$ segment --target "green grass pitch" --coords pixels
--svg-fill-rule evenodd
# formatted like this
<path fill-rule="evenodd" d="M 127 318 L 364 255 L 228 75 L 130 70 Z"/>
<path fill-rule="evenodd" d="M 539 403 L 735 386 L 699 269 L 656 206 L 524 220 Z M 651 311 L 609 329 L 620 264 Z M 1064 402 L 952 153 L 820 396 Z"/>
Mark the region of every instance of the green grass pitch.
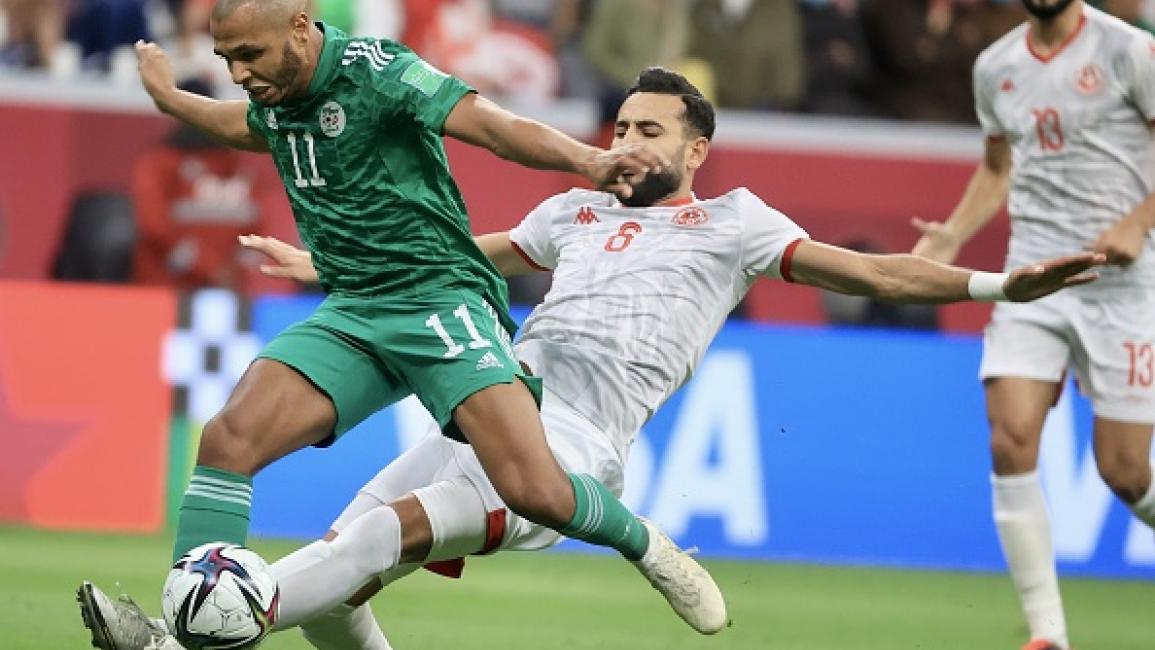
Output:
<path fill-rule="evenodd" d="M 1017 650 L 1026 636 L 1008 578 L 994 575 L 706 561 L 727 596 L 733 625 L 714 637 L 699 637 L 684 625 L 626 563 L 611 557 L 532 552 L 471 560 L 463 580 L 451 581 L 421 571 L 388 589 L 373 602 L 376 613 L 396 650 L 468 649 L 485 650 L 533 649 L 720 650 Z M 86 577 L 115 594 L 117 581 L 153 614 L 159 613 L 159 590 L 169 555 L 169 538 L 59 533 L 0 527 L 0 648 L 7 650 L 85 648 L 89 643 L 74 602 L 74 589 Z M 1081 650 L 1150 650 L 1155 647 L 1155 584 L 1066 579 L 1063 590 L 1076 646 Z M 295 631 L 272 635 L 262 648 L 304 649 L 309 647 Z M 290 543 L 259 541 L 252 546 L 266 558 L 277 558 L 296 546 Z"/>

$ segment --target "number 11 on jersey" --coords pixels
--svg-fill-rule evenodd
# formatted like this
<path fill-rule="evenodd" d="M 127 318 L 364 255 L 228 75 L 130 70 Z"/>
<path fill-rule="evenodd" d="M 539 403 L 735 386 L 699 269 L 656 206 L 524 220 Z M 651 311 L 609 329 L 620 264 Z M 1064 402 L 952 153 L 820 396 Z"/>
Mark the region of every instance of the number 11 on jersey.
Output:
<path fill-rule="evenodd" d="M 317 165 L 314 136 L 310 133 L 303 133 L 303 139 L 308 157 L 308 165 L 312 175 L 309 179 L 302 174 L 302 167 L 300 162 L 297 144 L 298 140 L 296 134 L 289 132 L 286 137 L 292 150 L 293 163 L 295 174 L 295 185 L 299 188 L 310 187 L 321 187 L 326 185 L 325 179 L 320 176 Z"/>

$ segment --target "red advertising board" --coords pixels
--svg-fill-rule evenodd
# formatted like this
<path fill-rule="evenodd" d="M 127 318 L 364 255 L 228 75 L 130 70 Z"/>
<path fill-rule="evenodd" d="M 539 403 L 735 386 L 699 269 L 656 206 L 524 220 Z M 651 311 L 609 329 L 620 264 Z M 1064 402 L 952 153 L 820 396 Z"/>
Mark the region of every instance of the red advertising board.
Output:
<path fill-rule="evenodd" d="M 0 281 L 0 521 L 54 528 L 151 532 L 161 529 L 165 519 L 165 484 L 171 393 L 161 374 L 163 340 L 176 322 L 176 297 L 167 290 Z"/>

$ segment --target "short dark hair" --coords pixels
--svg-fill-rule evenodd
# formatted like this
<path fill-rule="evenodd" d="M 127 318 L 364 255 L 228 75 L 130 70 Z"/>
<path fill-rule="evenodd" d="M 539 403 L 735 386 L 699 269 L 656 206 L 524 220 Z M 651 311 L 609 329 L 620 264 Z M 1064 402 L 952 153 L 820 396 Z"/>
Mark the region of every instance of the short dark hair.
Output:
<path fill-rule="evenodd" d="M 627 97 L 639 92 L 680 96 L 685 106 L 683 120 L 689 128 L 702 137 L 711 140 L 715 131 L 715 111 L 712 105 L 693 84 L 680 74 L 661 67 L 651 67 L 642 71 L 635 83 L 626 93 Z"/>

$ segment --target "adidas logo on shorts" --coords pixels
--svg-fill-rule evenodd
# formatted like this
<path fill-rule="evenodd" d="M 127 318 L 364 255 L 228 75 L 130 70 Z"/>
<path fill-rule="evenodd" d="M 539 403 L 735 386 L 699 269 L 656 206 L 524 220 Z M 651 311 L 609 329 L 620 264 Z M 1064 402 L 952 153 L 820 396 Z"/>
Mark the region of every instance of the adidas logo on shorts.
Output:
<path fill-rule="evenodd" d="M 475 370 L 478 371 L 494 368 L 504 368 L 504 364 L 491 352 L 486 352 L 480 359 L 475 366 Z"/>

